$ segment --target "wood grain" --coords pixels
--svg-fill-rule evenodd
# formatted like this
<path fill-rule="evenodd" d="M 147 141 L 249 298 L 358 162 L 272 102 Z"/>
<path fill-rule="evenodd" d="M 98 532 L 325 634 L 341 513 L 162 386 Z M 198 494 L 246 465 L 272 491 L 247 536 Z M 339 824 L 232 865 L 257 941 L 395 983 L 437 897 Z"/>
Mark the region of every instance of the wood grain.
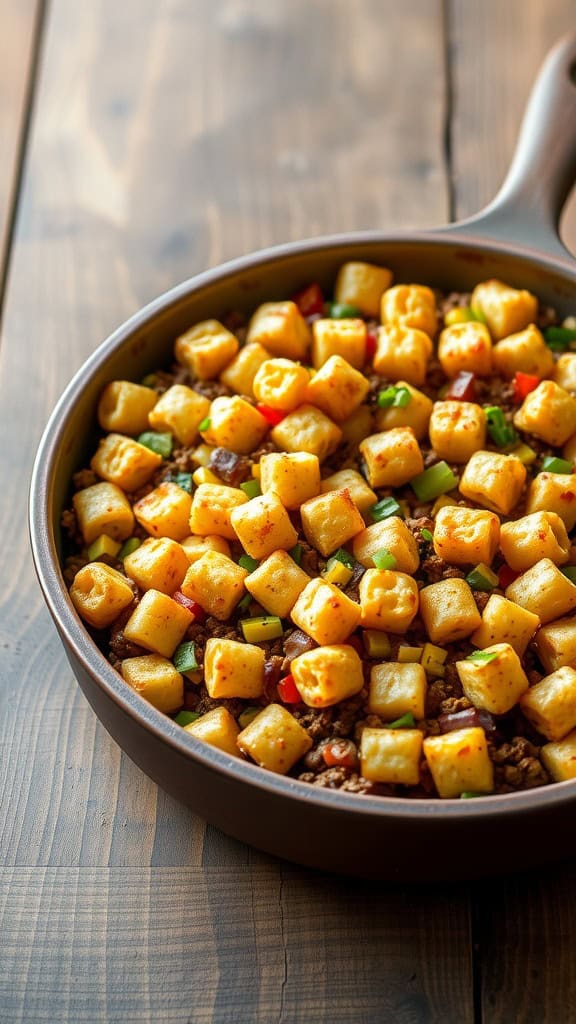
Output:
<path fill-rule="evenodd" d="M 485 1 L 355 0 L 353 18 L 348 0 L 134 0 L 52 0 L 43 38 L 43 56 L 5 300 L 0 385 L 3 550 L 0 634 L 0 1020 L 19 1022 L 264 1022 L 340 1022 L 558 1024 L 574 1002 L 574 868 L 563 866 L 550 875 L 456 888 L 407 889 L 325 877 L 278 862 L 214 831 L 159 790 L 129 762 L 101 728 L 75 684 L 33 577 L 23 524 L 30 465 L 48 411 L 73 371 L 117 323 L 163 288 L 225 258 L 286 239 L 347 229 L 435 224 L 448 218 L 450 193 L 459 216 L 474 211 L 493 194 L 509 160 L 527 91 L 548 44 L 573 24 L 572 0 Z M 572 207 L 566 237 L 576 240 Z M 448 71 L 452 105 L 445 106 Z"/>
<path fill-rule="evenodd" d="M 70 375 L 114 326 L 150 297 L 190 274 L 238 253 L 290 238 L 345 229 L 441 222 L 448 213 L 444 152 L 444 44 L 441 2 L 356 0 L 352 20 L 347 0 L 282 0 L 270 5 L 261 0 L 141 0 L 133 2 L 53 0 L 49 13 L 5 308 L 0 400 L 3 541 L 11 562 L 3 566 L 0 684 L 0 810 L 4 824 L 0 848 L 0 1020 L 43 1021 L 345 1021 L 358 1011 L 363 1021 L 473 1021 L 468 892 L 419 892 L 330 879 L 278 863 L 210 829 L 156 788 L 115 748 L 78 692 L 35 584 L 22 528 L 30 463 L 47 414 Z"/>
<path fill-rule="evenodd" d="M 467 216 L 481 209 L 494 195 L 503 180 L 511 159 L 525 105 L 537 71 L 547 52 L 563 34 L 574 31 L 574 5 L 564 0 L 525 3 L 521 0 L 487 0 L 473 5 L 464 0 L 450 0 L 448 20 L 452 97 L 452 112 L 450 129 L 455 213 L 457 217 Z M 562 225 L 562 234 L 567 245 L 576 252 L 576 200 L 572 199 L 567 206 Z"/>
<path fill-rule="evenodd" d="M 468 1011 L 469 974 L 461 971 L 460 947 L 466 948 L 469 937 L 460 912 L 461 897 L 446 891 L 420 899 L 374 883 L 345 882 L 274 864 L 256 874 L 248 867 L 233 870 L 223 865 L 216 868 L 47 868 L 43 869 L 9 868 L 0 870 L 0 926 L 5 939 L 0 950 L 0 1004 L 3 1018 L 12 1024 L 67 1020 L 79 1024 L 98 1021 L 185 1024 L 268 1024 L 273 1021 L 301 1024 L 317 1021 L 411 1024 L 426 1020 L 458 1024 L 473 1019 Z M 437 942 L 422 959 L 422 936 L 438 907 L 437 896 L 446 907 L 438 917 Z"/>
<path fill-rule="evenodd" d="M 449 31 L 450 35 L 452 102 L 451 133 L 452 169 L 457 216 L 465 216 L 478 210 L 496 193 L 510 162 L 523 110 L 538 66 L 558 37 L 574 29 L 574 6 L 559 0 L 538 4 L 485 0 L 481 5 L 458 0 L 450 4 Z M 555 1024 L 573 1019 L 575 1003 L 573 957 L 576 946 L 576 925 L 571 909 L 575 895 L 576 867 L 564 864 L 541 876 L 528 876 L 491 883 L 473 888 L 473 938 L 477 947 L 478 989 L 485 1024 Z M 576 205 L 573 199 L 568 205 L 562 224 L 564 241 L 576 251 Z M 519 866 L 523 854 L 518 850 Z"/>
<path fill-rule="evenodd" d="M 36 37 L 42 6 L 40 0 L 0 0 L 0 152 L 2 156 L 0 163 L 0 303 L 5 279 L 9 240 L 13 220 L 21 158 L 35 57 Z"/>

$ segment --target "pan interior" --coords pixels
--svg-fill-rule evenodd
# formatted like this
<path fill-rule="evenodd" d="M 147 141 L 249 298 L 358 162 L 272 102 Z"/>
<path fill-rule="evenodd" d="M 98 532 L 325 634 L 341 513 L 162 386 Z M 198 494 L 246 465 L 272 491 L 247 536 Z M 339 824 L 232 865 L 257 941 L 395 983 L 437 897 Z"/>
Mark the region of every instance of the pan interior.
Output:
<path fill-rule="evenodd" d="M 32 484 L 32 536 L 39 577 L 64 640 L 76 647 L 84 664 L 89 663 L 92 673 L 100 671 L 94 663 L 94 646 L 73 613 L 59 565 L 62 552 L 60 521 L 62 511 L 70 502 L 72 473 L 86 464 L 97 443 L 96 405 L 103 386 L 112 379 L 138 380 L 159 367 L 171 364 L 174 338 L 191 324 L 206 318 L 219 318 L 233 308 L 250 314 L 262 301 L 282 300 L 312 281 L 318 281 L 329 296 L 338 270 L 343 261 L 355 259 L 389 266 L 396 282 L 421 283 L 447 291 L 469 291 L 479 282 L 493 277 L 535 293 L 543 304 L 554 306 L 561 316 L 576 314 L 576 268 L 536 253 L 519 254 L 475 241 L 439 234 L 405 238 L 360 237 L 314 240 L 247 257 L 192 279 L 155 301 L 117 330 L 92 356 L 71 382 L 54 412 L 40 446 Z M 119 680 L 115 698 L 128 707 L 132 702 L 120 694 Z"/>

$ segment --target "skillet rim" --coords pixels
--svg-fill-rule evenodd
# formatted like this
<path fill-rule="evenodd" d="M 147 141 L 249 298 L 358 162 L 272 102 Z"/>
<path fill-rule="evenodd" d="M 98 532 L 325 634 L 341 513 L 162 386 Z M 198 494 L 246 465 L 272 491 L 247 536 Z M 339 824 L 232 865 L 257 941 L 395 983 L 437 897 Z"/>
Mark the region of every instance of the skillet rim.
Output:
<path fill-rule="evenodd" d="M 134 332 L 168 314 L 173 306 L 186 296 L 225 279 L 289 257 L 338 248 L 377 244 L 434 244 L 445 248 L 457 246 L 486 254 L 501 255 L 536 264 L 547 271 L 572 277 L 576 285 L 576 265 L 567 249 L 565 257 L 522 245 L 512 245 L 469 231 L 466 223 L 418 231 L 364 231 L 313 237 L 259 250 L 233 259 L 194 276 L 159 295 L 129 317 L 110 334 L 80 366 L 57 401 L 39 442 L 31 477 L 29 499 L 29 530 L 35 570 L 46 602 L 64 647 L 70 649 L 85 671 L 114 705 L 187 760 L 236 782 L 256 787 L 279 799 L 301 800 L 322 809 L 369 817 L 428 821 L 486 819 L 534 814 L 573 804 L 576 799 L 576 779 L 507 794 L 490 794 L 470 801 L 396 797 L 374 797 L 316 787 L 288 776 L 276 775 L 254 764 L 231 757 L 186 733 L 134 691 L 129 690 L 86 630 L 73 607 L 64 582 L 56 548 L 52 516 L 54 490 L 52 466 L 57 460 L 59 443 L 72 409 L 82 402 L 82 394 L 89 381 L 111 355 L 128 343 Z M 78 686 L 83 687 L 73 668 Z M 469 227 L 482 226 L 480 220 Z"/>

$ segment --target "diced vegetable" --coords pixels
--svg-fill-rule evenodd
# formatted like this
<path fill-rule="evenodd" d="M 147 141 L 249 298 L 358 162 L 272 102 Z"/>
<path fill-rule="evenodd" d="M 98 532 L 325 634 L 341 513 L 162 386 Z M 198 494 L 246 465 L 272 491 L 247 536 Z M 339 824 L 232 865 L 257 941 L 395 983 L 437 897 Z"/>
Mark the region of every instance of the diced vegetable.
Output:
<path fill-rule="evenodd" d="M 324 309 L 324 298 L 319 284 L 314 282 L 294 295 L 293 299 L 303 317 L 307 318 L 314 315 L 323 315 Z"/>
<path fill-rule="evenodd" d="M 140 547 L 141 543 L 140 539 L 136 537 L 129 537 L 123 544 L 118 553 L 118 560 L 122 561 Z"/>
<path fill-rule="evenodd" d="M 141 383 L 144 386 L 152 389 L 156 386 L 157 382 L 157 378 L 155 374 L 151 373 L 152 374 L 148 374 L 142 378 Z"/>
<path fill-rule="evenodd" d="M 509 453 L 512 454 L 521 461 L 523 465 L 528 466 L 535 462 L 537 458 L 537 452 L 525 443 L 521 442 L 513 448 Z"/>
<path fill-rule="evenodd" d="M 401 515 L 401 506 L 393 497 L 387 497 L 382 499 L 370 508 L 369 512 L 373 522 L 379 522 L 392 516 L 397 516 Z"/>
<path fill-rule="evenodd" d="M 394 555 L 387 548 L 382 548 L 374 553 L 373 558 L 375 567 L 380 570 L 391 570 L 396 569 L 397 561 Z"/>
<path fill-rule="evenodd" d="M 516 403 L 521 403 L 527 395 L 539 385 L 541 379 L 537 376 L 517 371 L 513 379 L 514 389 L 514 399 Z"/>
<path fill-rule="evenodd" d="M 337 560 L 347 567 L 353 569 L 355 564 L 355 560 L 353 556 L 347 551 L 343 548 L 338 548 L 330 558 Z"/>
<path fill-rule="evenodd" d="M 346 565 L 341 561 L 335 558 L 330 558 L 327 563 L 326 568 L 322 574 L 323 578 L 328 582 L 338 586 L 346 586 L 352 578 L 353 574 L 353 569 Z"/>
<path fill-rule="evenodd" d="M 220 486 L 222 485 L 222 481 L 220 477 L 215 474 L 211 469 L 206 466 L 199 466 L 192 475 L 192 479 L 194 484 L 199 487 L 203 484 L 214 484 Z"/>
<path fill-rule="evenodd" d="M 372 361 L 376 351 L 378 336 L 377 329 L 369 328 L 366 337 L 366 361 Z"/>
<path fill-rule="evenodd" d="M 564 459 L 557 457 L 544 457 L 542 464 L 542 471 L 558 474 L 572 474 L 574 468 L 572 463 Z"/>
<path fill-rule="evenodd" d="M 121 544 L 106 534 L 102 534 L 89 545 L 87 552 L 87 557 L 89 562 L 101 560 L 105 555 L 112 559 L 116 559 L 121 549 Z"/>
<path fill-rule="evenodd" d="M 457 375 L 450 383 L 445 393 L 445 398 L 451 400 L 457 400 L 469 402 L 474 402 L 476 396 L 475 375 L 470 372 L 461 371 Z"/>
<path fill-rule="evenodd" d="M 401 645 L 398 649 L 398 653 L 397 658 L 398 662 L 403 664 L 408 663 L 420 663 L 424 649 L 420 646 L 413 646 Z"/>
<path fill-rule="evenodd" d="M 302 554 L 303 550 L 301 544 L 296 544 L 289 552 L 289 554 L 297 565 L 300 566 L 302 558 Z"/>
<path fill-rule="evenodd" d="M 206 614 L 203 608 L 195 601 L 193 599 L 189 598 L 180 591 L 177 591 L 172 595 L 172 599 L 192 613 L 196 622 L 201 623 L 205 622 Z"/>
<path fill-rule="evenodd" d="M 198 667 L 195 650 L 195 645 L 194 641 L 188 641 L 179 645 L 175 651 L 172 659 L 175 667 L 179 672 L 184 673 L 196 671 Z"/>
<path fill-rule="evenodd" d="M 471 791 L 465 791 L 460 794 L 460 799 L 471 799 L 487 795 L 482 793 Z"/>
<path fill-rule="evenodd" d="M 248 481 L 242 482 L 240 485 L 241 490 L 251 499 L 260 495 L 261 491 L 260 483 L 257 479 L 253 479 Z"/>
<path fill-rule="evenodd" d="M 487 664 L 494 660 L 499 656 L 499 652 L 478 650 L 473 652 L 467 656 L 467 660 L 475 662 L 479 662 Z"/>
<path fill-rule="evenodd" d="M 173 444 L 173 435 L 167 432 L 145 431 L 138 436 L 137 441 L 141 444 L 165 459 L 169 458 L 172 452 Z"/>
<path fill-rule="evenodd" d="M 207 416 L 200 423 L 198 427 L 199 432 L 205 432 L 209 430 L 211 425 L 211 417 Z"/>
<path fill-rule="evenodd" d="M 467 322 L 473 319 L 472 312 L 469 307 L 455 307 L 447 312 L 445 315 L 444 320 L 446 326 L 450 326 Z"/>
<path fill-rule="evenodd" d="M 195 721 L 200 717 L 199 713 L 191 711 L 185 710 L 180 712 L 176 715 L 174 719 L 175 723 L 183 727 L 188 725 Z"/>
<path fill-rule="evenodd" d="M 455 488 L 458 483 L 457 478 L 445 461 L 441 461 L 419 474 L 409 482 L 418 499 L 423 502 L 427 502 Z"/>
<path fill-rule="evenodd" d="M 517 579 L 520 574 L 512 569 L 511 567 L 505 564 L 500 567 L 498 574 L 499 584 L 500 588 L 504 590 L 513 582 Z"/>
<path fill-rule="evenodd" d="M 416 722 L 412 712 L 408 712 L 392 722 L 385 724 L 384 728 L 393 729 L 410 729 L 415 727 Z"/>
<path fill-rule="evenodd" d="M 258 568 L 259 563 L 257 559 L 255 559 L 250 556 L 246 554 L 242 554 L 238 559 L 238 563 L 242 568 L 246 569 L 250 573 L 254 572 L 254 570 Z"/>
<path fill-rule="evenodd" d="M 421 660 L 421 664 L 427 674 L 439 678 L 443 677 L 445 673 L 445 663 L 448 652 L 443 648 L 427 642 L 424 646 Z"/>
<path fill-rule="evenodd" d="M 281 620 L 278 616 L 264 616 L 248 619 L 240 620 L 240 624 L 244 638 L 246 642 L 256 644 L 283 636 L 284 631 Z"/>
<path fill-rule="evenodd" d="M 189 494 L 192 494 L 193 486 L 192 474 L 183 472 L 177 472 L 172 478 L 173 482 L 175 483 Z"/>
<path fill-rule="evenodd" d="M 263 404 L 257 404 L 256 408 L 261 415 L 266 419 L 270 426 L 277 426 L 285 417 L 287 413 Z"/>
<path fill-rule="evenodd" d="M 296 686 L 293 676 L 290 674 L 279 681 L 277 688 L 278 694 L 283 703 L 300 703 L 302 698 Z"/>
<path fill-rule="evenodd" d="M 367 656 L 372 659 L 385 659 L 389 657 L 391 653 L 391 643 L 387 633 L 376 630 L 364 630 L 362 636 L 364 648 Z"/>
<path fill-rule="evenodd" d="M 358 760 L 357 748 L 351 740 L 345 739 L 336 739 L 328 741 L 322 749 L 322 756 L 325 764 L 329 767 L 337 766 L 356 767 Z"/>
<path fill-rule="evenodd" d="M 246 593 L 240 601 L 237 606 L 237 610 L 242 612 L 247 610 L 250 606 L 254 599 L 250 593 Z"/>
<path fill-rule="evenodd" d="M 487 406 L 485 409 L 487 426 L 488 432 L 494 443 L 501 447 L 506 447 L 514 443 L 518 440 L 518 436 L 513 426 L 507 423 L 502 408 L 495 406 Z"/>
<path fill-rule="evenodd" d="M 403 386 L 390 386 L 384 390 L 380 391 L 377 399 L 377 403 L 380 408 L 405 408 L 410 402 L 412 397 L 408 388 Z"/>
<path fill-rule="evenodd" d="M 431 543 L 433 542 L 433 534 L 427 528 L 423 528 L 420 532 L 422 537 L 426 542 Z"/>
<path fill-rule="evenodd" d="M 238 718 L 238 723 L 241 729 L 246 728 L 257 716 L 262 710 L 262 706 L 249 706 L 243 711 L 241 713 Z"/>
<path fill-rule="evenodd" d="M 488 566 L 483 563 L 479 563 L 466 577 L 466 581 L 473 590 L 490 592 L 499 585 L 499 576 L 491 570 Z"/>
<path fill-rule="evenodd" d="M 548 346 L 554 351 L 564 351 L 569 347 L 572 342 L 576 341 L 576 329 L 566 327 L 550 326 L 544 330 L 544 337 Z"/>
<path fill-rule="evenodd" d="M 329 310 L 329 315 L 331 319 L 360 318 L 362 314 L 358 308 L 351 305 L 332 302 L 330 305 Z"/>
<path fill-rule="evenodd" d="M 576 584 L 576 566 L 566 566 L 561 569 L 561 571 L 571 582 Z"/>

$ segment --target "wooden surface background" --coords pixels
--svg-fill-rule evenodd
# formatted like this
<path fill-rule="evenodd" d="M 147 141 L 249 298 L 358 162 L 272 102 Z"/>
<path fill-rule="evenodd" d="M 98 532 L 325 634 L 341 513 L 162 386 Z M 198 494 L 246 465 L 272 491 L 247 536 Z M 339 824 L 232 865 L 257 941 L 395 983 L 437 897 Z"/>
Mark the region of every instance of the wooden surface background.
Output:
<path fill-rule="evenodd" d="M 218 0 L 0 0 L 0 264 L 2 331 L 0 378 L 2 552 L 0 698 L 0 1022 L 144 1022 L 266 1024 L 360 1021 L 399 1024 L 565 1024 L 576 1019 L 576 865 L 480 884 L 411 888 L 331 878 L 281 863 L 222 836 L 158 790 L 110 741 L 77 688 L 33 576 L 25 526 L 28 481 L 36 445 L 50 410 L 69 377 L 113 327 L 164 288 L 224 259 L 279 241 L 346 229 L 432 225 L 473 212 L 493 195 L 508 163 L 529 86 L 549 45 L 576 22 L 571 0 Z M 576 243 L 574 205 L 564 219 L 567 243 Z"/>

